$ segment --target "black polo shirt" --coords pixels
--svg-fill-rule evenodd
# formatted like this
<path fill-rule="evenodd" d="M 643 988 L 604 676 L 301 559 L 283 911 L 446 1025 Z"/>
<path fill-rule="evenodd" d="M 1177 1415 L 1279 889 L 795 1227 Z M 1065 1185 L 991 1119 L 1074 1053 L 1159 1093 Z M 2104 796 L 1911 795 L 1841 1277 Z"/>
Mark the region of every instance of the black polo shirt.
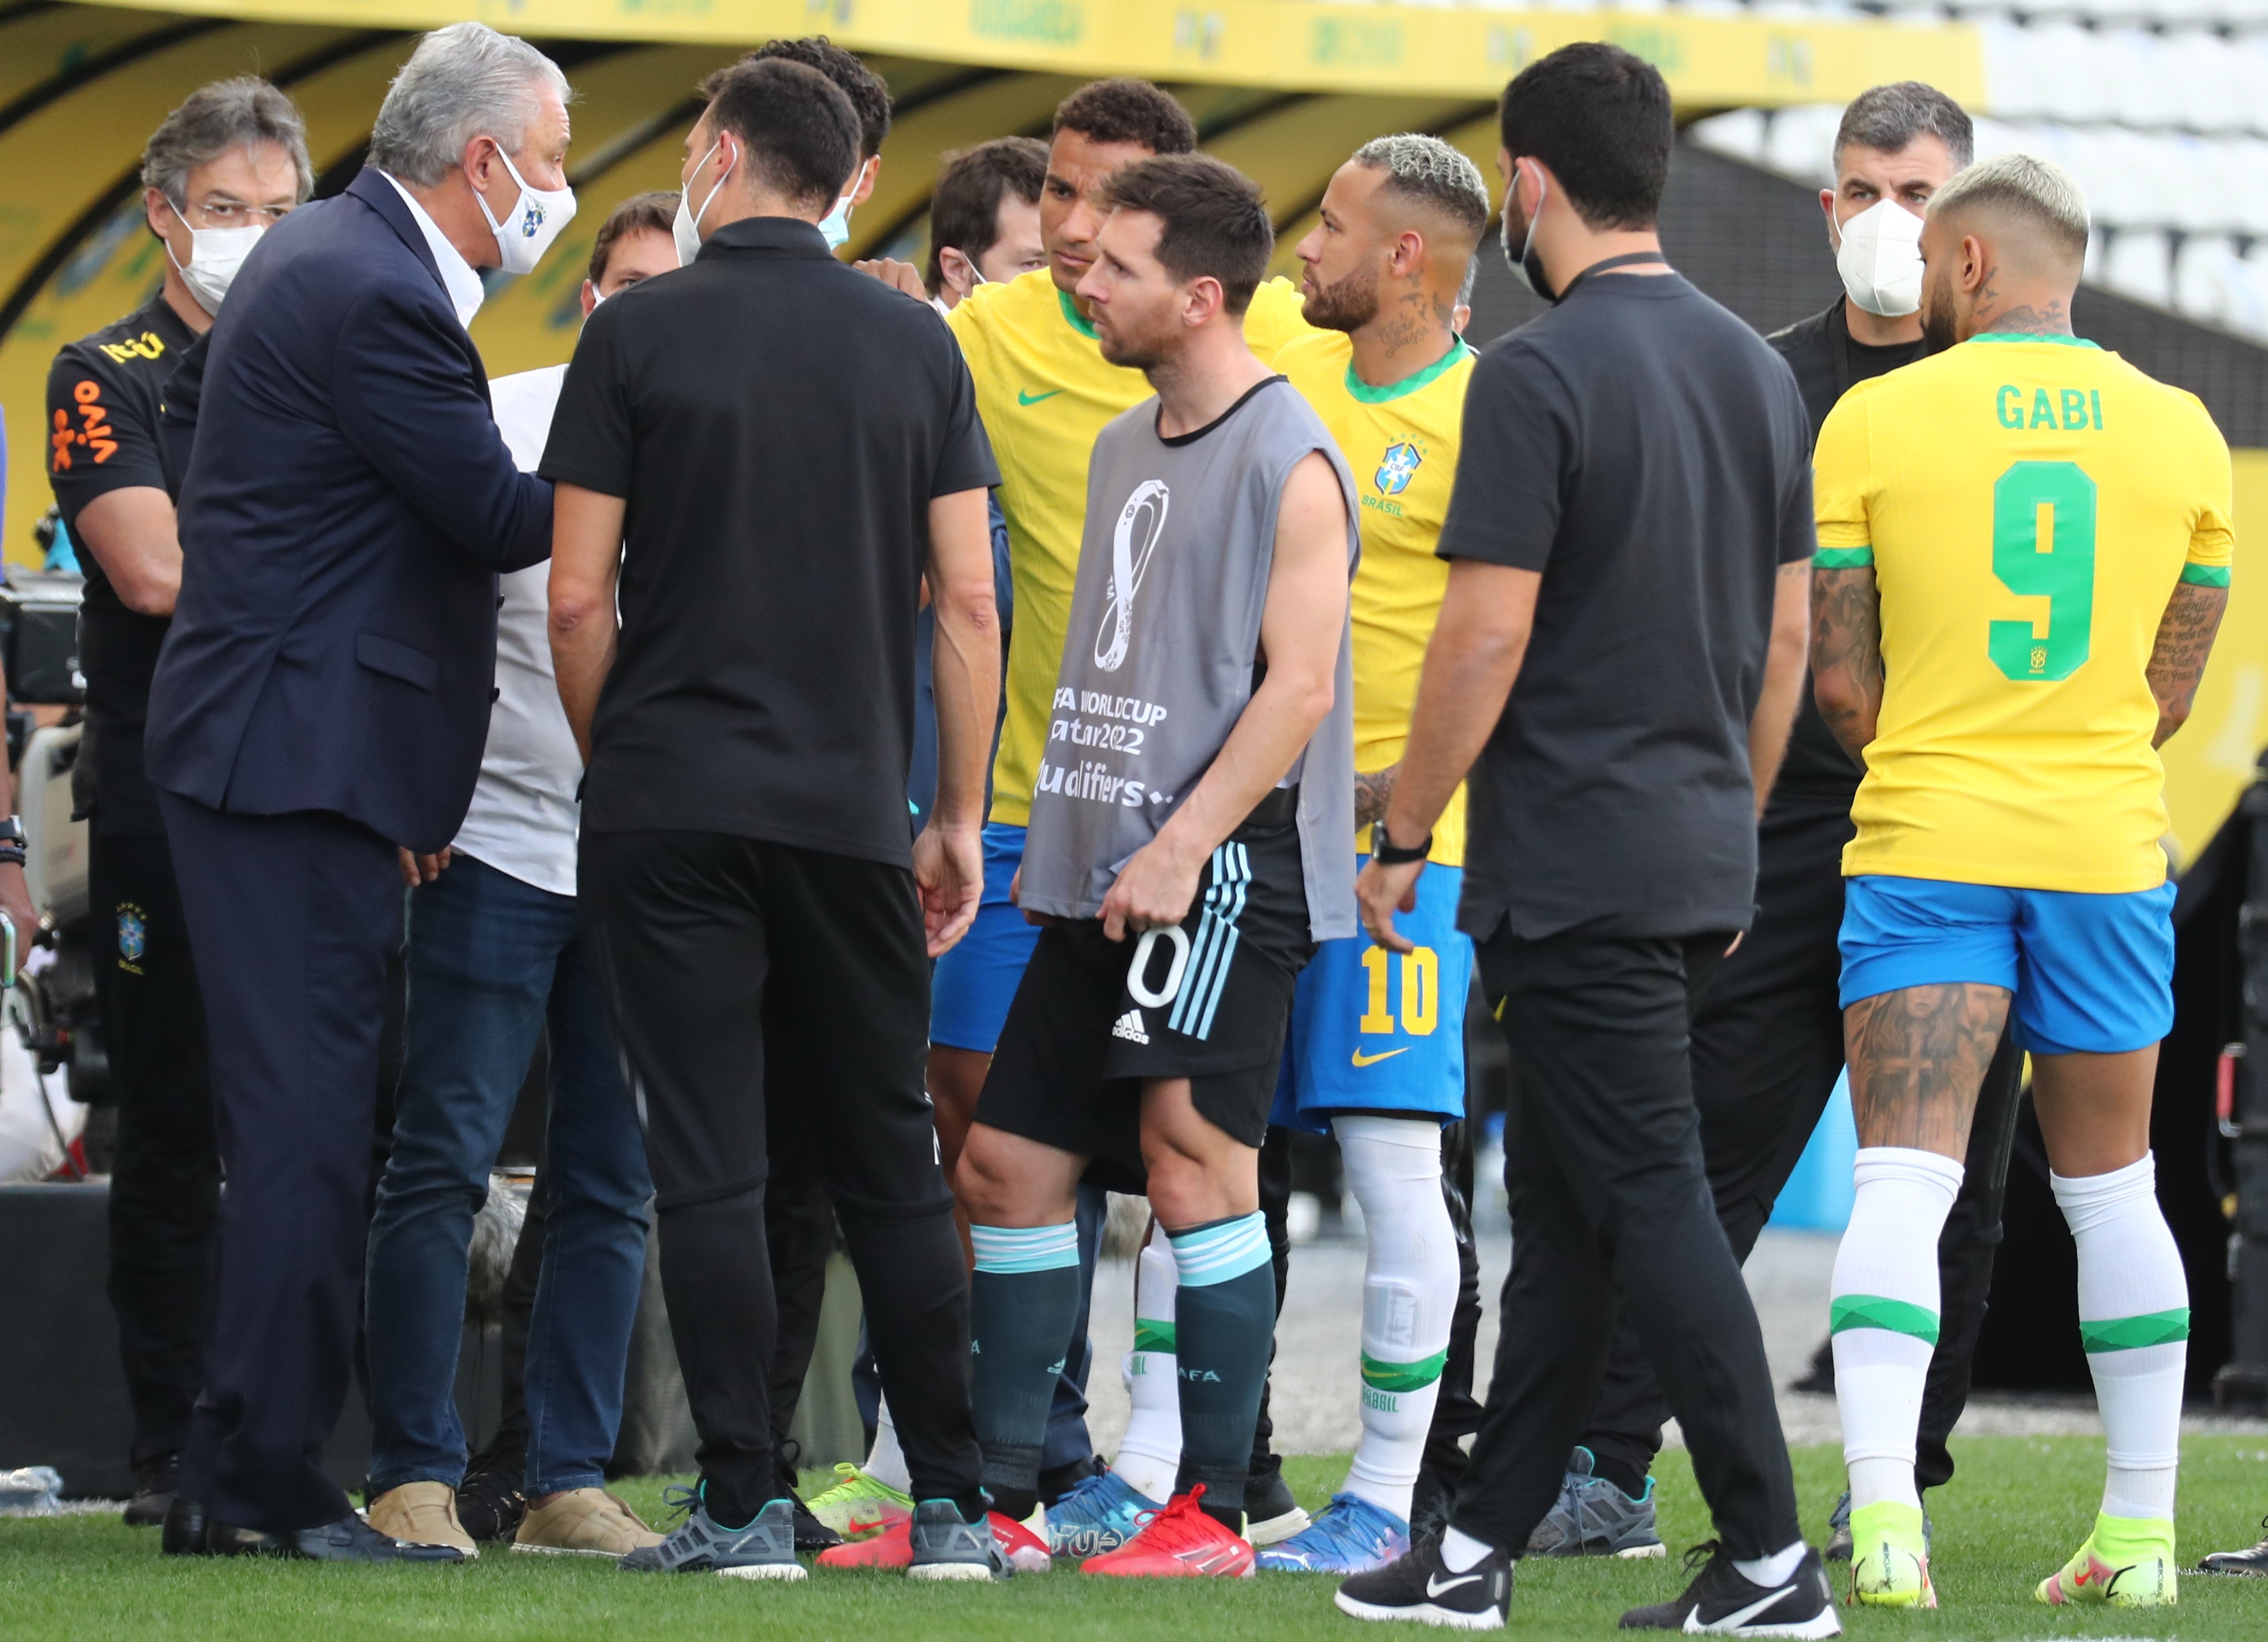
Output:
<path fill-rule="evenodd" d="M 1809 424 L 1790 369 L 1755 331 L 1679 276 L 1601 273 L 1580 278 L 1557 306 L 1483 352 L 1468 388 L 1455 483 L 1438 552 L 1541 572 L 1541 589 L 1525 659 L 1502 715 L 1469 779 L 1469 822 L 1461 928 L 1485 939 L 1508 918 L 1514 935 L 1538 939 L 1578 926 L 1611 936 L 1677 937 L 1748 928 L 1753 913 L 1756 831 L 1747 733 L 1762 687 L 1779 567 L 1813 554 Z"/>
<path fill-rule="evenodd" d="M 159 836 L 163 828 L 142 757 L 150 682 L 170 620 L 134 612 L 124 604 L 79 531 L 79 512 L 96 497 L 122 488 L 147 487 L 177 494 L 179 474 L 168 475 L 158 432 L 163 389 L 195 337 L 159 293 L 132 313 L 58 350 L 48 376 L 46 433 L 48 479 L 85 577 L 80 617 L 80 669 L 86 680 L 86 734 L 74 777 L 76 807 L 107 836 Z"/>
<path fill-rule="evenodd" d="M 933 309 L 836 261 L 814 225 L 761 217 L 718 228 L 693 264 L 621 292 L 596 310 L 580 335 L 540 469 L 544 477 L 627 499 L 619 648 L 596 711 L 581 825 L 600 832 L 673 829 L 728 833 L 904 866 L 911 858 L 906 783 L 914 736 L 916 622 L 932 498 L 998 482 L 961 351 Z"/>

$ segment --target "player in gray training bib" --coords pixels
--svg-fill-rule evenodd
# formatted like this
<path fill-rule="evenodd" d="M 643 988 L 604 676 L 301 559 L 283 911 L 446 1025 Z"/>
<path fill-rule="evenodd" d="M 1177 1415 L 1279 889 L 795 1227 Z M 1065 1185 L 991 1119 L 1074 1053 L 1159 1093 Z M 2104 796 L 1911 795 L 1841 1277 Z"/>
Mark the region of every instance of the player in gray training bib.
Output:
<path fill-rule="evenodd" d="M 1277 376 L 1256 386 L 1220 419 L 1195 433 L 1167 439 L 1157 432 L 1160 402 L 1151 399 L 1115 418 L 1098 438 L 1091 460 L 1085 529 L 1064 655 L 1031 808 L 1018 902 L 1027 912 L 1093 919 L 1125 862 L 1150 840 L 1210 767 L 1257 686 L 1259 637 L 1284 485 L 1293 467 L 1312 451 L 1323 453 L 1337 475 L 1354 520 L 1353 480 L 1327 430 L 1297 390 Z M 1353 826 L 1351 639 L 1341 640 L 1334 704 L 1281 786 L 1297 789 L 1296 817 L 1311 935 L 1317 941 L 1355 934 L 1351 865 L 1344 845 Z M 1350 524 L 1349 575 L 1360 548 Z"/>

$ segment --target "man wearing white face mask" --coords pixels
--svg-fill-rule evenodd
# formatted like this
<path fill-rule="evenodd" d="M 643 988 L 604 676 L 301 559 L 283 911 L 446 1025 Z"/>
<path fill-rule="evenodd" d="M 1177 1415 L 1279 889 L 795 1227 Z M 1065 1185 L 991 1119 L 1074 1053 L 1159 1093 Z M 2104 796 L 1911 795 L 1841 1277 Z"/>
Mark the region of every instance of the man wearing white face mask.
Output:
<path fill-rule="evenodd" d="M 313 184 L 301 116 L 288 97 L 266 81 L 247 76 L 202 86 L 164 119 L 144 149 L 143 213 L 166 255 L 160 289 L 136 311 L 59 351 L 48 379 L 48 476 L 86 575 L 80 627 L 87 718 L 74 777 L 76 807 L 88 821 L 93 917 L 105 929 L 95 975 L 119 1119 L 119 1150 L 110 1195 L 110 1290 L 135 1423 L 131 1457 L 138 1481 L 125 1521 L 155 1527 L 170 1503 L 202 1368 L 199 1340 L 220 1183 L 202 1007 L 156 797 L 143 770 L 143 730 L 151 680 L 182 575 L 173 496 L 180 477 L 163 462 L 158 424 L 164 387 L 195 340 L 210 329 L 237 269 L 268 227 L 306 198 Z M 30 909 L 7 909 L 26 931 Z"/>

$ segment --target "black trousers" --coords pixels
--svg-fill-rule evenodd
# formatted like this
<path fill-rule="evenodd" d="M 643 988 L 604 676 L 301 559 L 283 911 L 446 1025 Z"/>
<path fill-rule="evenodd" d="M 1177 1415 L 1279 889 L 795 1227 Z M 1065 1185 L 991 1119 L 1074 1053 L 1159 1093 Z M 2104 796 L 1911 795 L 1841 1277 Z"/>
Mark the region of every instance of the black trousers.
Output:
<path fill-rule="evenodd" d="M 1518 1550 L 1556 1499 L 1567 1455 L 1593 1403 L 1620 1314 L 1630 1316 L 1685 1430 L 1698 1482 L 1726 1549 L 1737 1558 L 1770 1555 L 1799 1538 L 1794 1490 L 1759 1326 L 1733 1250 L 1718 1222 L 1704 1166 L 1688 1056 L 1691 1007 L 1730 937 L 1622 938 L 1576 930 L 1530 942 L 1503 928 L 1479 946 L 1480 971 L 1518 1069 L 1506 1142 L 1515 1255 L 1503 1295 L 1498 1351 L 1483 1420 L 1451 1521 L 1477 1539 Z"/>
<path fill-rule="evenodd" d="M 122 1363 L 134 1417 L 130 1462 L 137 1467 L 184 1447 L 203 1371 L 202 1343 L 219 1207 L 220 1173 L 204 1010 L 167 842 L 162 835 L 122 836 L 104 833 L 98 823 L 91 829 L 89 870 L 98 1000 L 117 1108 L 118 1139 L 110 1190 L 107 1292 L 118 1322 Z"/>
<path fill-rule="evenodd" d="M 276 1532 L 338 1521 L 351 1507 L 319 1462 L 349 1389 L 359 1320 L 381 1027 L 387 1008 L 387 960 L 401 945 L 405 902 L 394 846 L 357 823 L 328 811 L 265 816 L 224 814 L 163 791 L 158 795 L 204 995 L 222 1159 L 226 1176 L 204 1376 L 186 1447 L 181 1489 L 220 1521 Z"/>
<path fill-rule="evenodd" d="M 1837 999 L 1840 964 L 1837 939 L 1845 907 L 1840 852 L 1853 833 L 1845 804 L 1781 801 L 1768 816 L 1759 838 L 1758 915 L 1742 946 L 1720 965 L 1692 1020 L 1692 1069 L 1704 1156 L 1719 1221 L 1736 1257 L 1745 1263 L 1818 1121 L 1844 1064 L 1843 1014 Z M 1940 1241 L 1942 1333 L 1931 1366 L 1920 1423 L 1918 1479 L 1924 1489 L 1948 1482 L 1955 1469 L 1945 1442 L 1966 1403 L 1973 1354 L 1989 1292 L 2019 1093 L 2022 1055 L 2004 1039 L 1987 1074 L 1972 1130 L 1964 1183 Z M 1659 1451 L 1668 1409 L 1632 1326 L 1622 1328 L 1581 1442 L 1602 1459 L 1643 1476 Z"/>
<path fill-rule="evenodd" d="M 618 1034 L 638 1093 L 657 1192 L 661 1272 L 713 1514 L 725 1523 L 744 1521 L 777 1494 L 770 1409 L 779 1322 L 767 1239 L 768 1184 L 773 1151 L 817 1172 L 833 1202 L 867 1305 L 872 1340 L 917 1498 L 975 1498 L 980 1462 L 969 1405 L 968 1278 L 924 1086 L 929 981 L 921 917 L 907 870 L 805 849 L 717 834 L 672 831 L 583 836 L 578 885 Z M 769 1103 L 768 1086 L 792 1096 Z"/>

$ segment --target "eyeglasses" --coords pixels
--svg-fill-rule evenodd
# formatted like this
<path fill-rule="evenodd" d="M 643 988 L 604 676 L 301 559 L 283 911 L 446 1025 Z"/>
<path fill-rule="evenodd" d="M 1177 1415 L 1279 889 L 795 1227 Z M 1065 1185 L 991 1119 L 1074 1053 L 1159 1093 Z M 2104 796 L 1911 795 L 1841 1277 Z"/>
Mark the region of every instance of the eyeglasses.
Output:
<path fill-rule="evenodd" d="M 261 206 L 244 203 L 221 195 L 188 202 L 181 213 L 193 227 L 224 230 L 251 226 L 271 227 L 295 207 L 288 205 Z"/>

